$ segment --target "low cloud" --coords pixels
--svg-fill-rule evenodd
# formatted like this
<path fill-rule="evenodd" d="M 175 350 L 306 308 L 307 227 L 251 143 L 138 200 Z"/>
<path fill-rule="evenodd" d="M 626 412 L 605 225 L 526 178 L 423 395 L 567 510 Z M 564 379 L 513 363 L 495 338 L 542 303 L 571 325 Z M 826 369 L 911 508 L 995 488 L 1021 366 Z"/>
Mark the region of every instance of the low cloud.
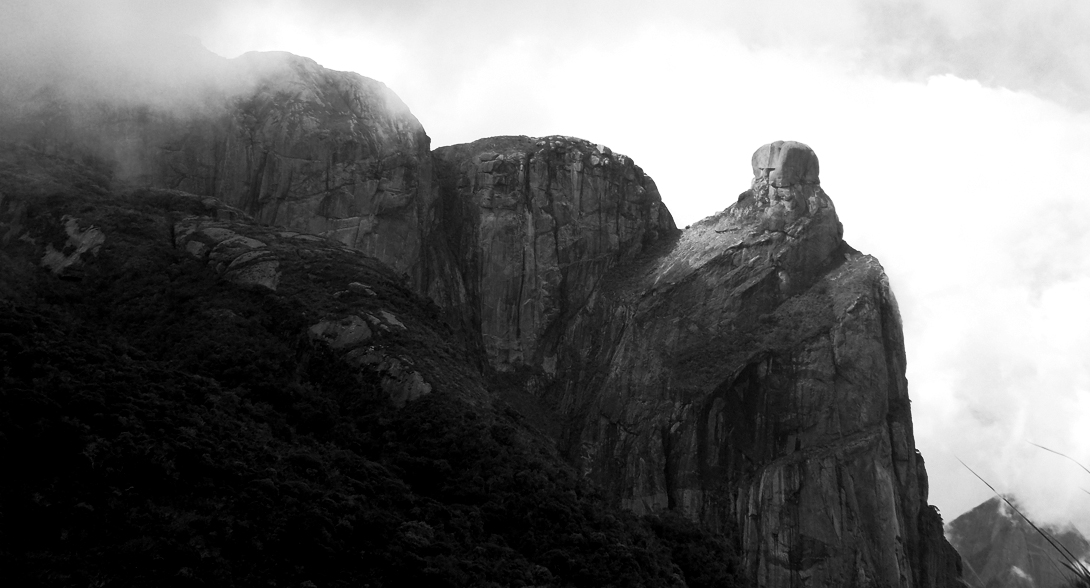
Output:
<path fill-rule="evenodd" d="M 989 87 L 1025 91 L 1081 111 L 1090 108 L 1090 4 L 1076 0 L 1043 0 L 1035 2 L 980 0 L 855 0 L 816 5 L 797 0 L 762 5 L 772 18 L 781 13 L 803 14 L 808 20 L 789 19 L 777 35 L 755 31 L 743 20 L 735 26 L 740 35 L 756 47 L 788 47 L 825 48 L 873 73 L 921 82 L 934 75 L 951 75 L 980 82 Z M 839 24 L 827 26 L 831 15 Z M 820 12 L 827 16 L 823 18 L 810 12 Z"/>
<path fill-rule="evenodd" d="M 195 2 L 185 6 L 129 0 L 108 0 L 93 3 L 74 0 L 16 1 L 0 7 L 0 74 L 0 97 L 15 102 L 31 99 L 44 88 L 58 96 L 70 99 L 104 99 L 113 101 L 171 106 L 193 95 L 198 88 L 221 82 L 225 60 L 208 52 L 196 37 L 186 36 L 181 32 L 197 22 L 184 8 L 206 9 L 212 2 Z"/>

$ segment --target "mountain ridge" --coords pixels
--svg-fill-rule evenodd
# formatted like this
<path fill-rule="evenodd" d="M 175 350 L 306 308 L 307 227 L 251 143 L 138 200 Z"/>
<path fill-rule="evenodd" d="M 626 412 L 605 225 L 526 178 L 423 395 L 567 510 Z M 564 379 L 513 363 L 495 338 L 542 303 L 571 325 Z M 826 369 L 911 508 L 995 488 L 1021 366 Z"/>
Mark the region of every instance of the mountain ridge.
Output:
<path fill-rule="evenodd" d="M 222 111 L 186 126 L 138 114 L 110 139 L 143 146 L 142 176 L 117 167 L 119 179 L 202 194 L 263 223 L 323 235 L 390 265 L 416 294 L 429 297 L 470 366 L 498 383 L 501 395 L 535 405 L 561 452 L 583 477 L 603 487 L 610 501 L 638 512 L 677 511 L 715 531 L 738 529 L 746 576 L 763 586 L 832 585 L 942 586 L 958 584 L 960 560 L 941 535 L 941 519 L 927 503 L 926 473 L 914 447 L 899 313 L 880 264 L 846 245 L 832 203 L 819 186 L 817 156 L 802 143 L 772 142 L 753 154 L 754 182 L 730 208 L 679 232 L 650 178 L 629 159 L 595 143 L 568 137 L 499 137 L 430 151 L 430 140 L 411 113 L 390 110 L 358 75 L 347 99 L 339 85 L 349 77 L 327 73 L 301 57 L 250 56 L 290 83 L 257 82 L 255 93 L 226 101 Z M 171 221 L 192 256 L 211 259 L 218 247 L 242 256 L 221 267 L 225 280 L 278 293 L 281 250 L 224 234 L 214 220 L 191 228 Z M 412 369 L 361 352 L 356 358 L 366 371 L 384 366 L 398 404 L 429 396 Z M 337 317 L 317 330 L 332 343 L 394 325 L 374 314 Z M 50 128 L 27 124 L 50 110 L 22 111 L 24 128 L 47 129 L 23 138 L 41 149 L 70 150 Z M 96 136 L 105 123 L 92 121 L 71 132 Z"/>
<path fill-rule="evenodd" d="M 987 586 L 997 588 L 1028 585 L 1043 588 L 1062 588 L 1073 584 L 1075 578 L 1064 567 L 1065 556 L 1007 504 L 1008 499 L 1017 509 L 1017 500 L 1013 497 L 993 497 L 956 518 L 945 526 L 946 534 L 952 545 L 962 554 L 965 564 L 965 580 L 972 586 Z M 1041 530 L 1078 560 L 1084 562 L 1090 559 L 1090 542 L 1072 526 L 1063 527 L 1041 526 Z"/>
<path fill-rule="evenodd" d="M 710 534 L 669 513 L 641 518 L 616 508 L 591 484 L 579 479 L 542 437 L 500 399 L 435 305 L 413 293 L 390 266 L 332 240 L 253 222 L 217 200 L 172 190 L 114 188 L 107 171 L 31 149 L 0 144 L 0 459 L 7 475 L 0 479 L 0 580 L 13 585 L 271 585 L 686 586 L 741 585 L 731 537 Z M 65 267 L 42 266 L 50 247 L 71 257 Z M 69 247 L 72 234 L 102 234 L 90 248 Z M 245 271 L 274 261 L 277 280 L 266 271 Z"/>

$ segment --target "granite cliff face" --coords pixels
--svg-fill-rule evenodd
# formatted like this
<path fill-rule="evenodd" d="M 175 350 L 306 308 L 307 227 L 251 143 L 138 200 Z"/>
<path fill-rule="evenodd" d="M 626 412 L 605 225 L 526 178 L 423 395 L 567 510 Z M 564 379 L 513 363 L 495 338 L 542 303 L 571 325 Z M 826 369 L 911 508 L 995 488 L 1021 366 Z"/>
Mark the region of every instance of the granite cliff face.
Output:
<path fill-rule="evenodd" d="M 562 338 L 565 326 L 586 303 L 610 268 L 635 256 L 648 245 L 677 230 L 652 181 L 629 157 L 613 153 L 608 147 L 569 137 L 499 137 L 435 150 L 440 197 L 447 211 L 442 228 L 451 238 L 456 266 L 475 322 L 479 322 L 484 349 L 493 367 L 504 372 L 527 366 L 557 376 L 557 358 L 564 346 Z"/>
<path fill-rule="evenodd" d="M 435 305 L 412 292 L 388 265 L 330 239 L 254 222 L 238 210 L 212 199 L 172 190 L 136 189 L 112 181 L 107 169 L 0 141 L 0 460 L 6 468 L 0 479 L 0 586 L 520 586 L 743 587 L 735 546 L 673 513 L 641 518 L 619 508 L 574 472 L 545 438 L 523 426 L 520 415 L 497 402 L 492 386 L 459 345 Z"/>
<path fill-rule="evenodd" d="M 822 585 L 943 586 L 957 581 L 959 560 L 941 536 L 941 519 L 927 503 L 927 477 L 913 441 L 900 317 L 881 265 L 846 245 L 831 201 L 820 188 L 817 156 L 805 145 L 786 141 L 766 145 L 753 154 L 754 185 L 733 206 L 683 232 L 676 231 L 649 180 L 627 162 L 594 145 L 568 139 L 497 138 L 436 150 L 442 202 L 458 211 L 443 217 L 461 258 L 458 265 L 492 365 L 504 371 L 521 366 L 539 371 L 526 385 L 539 390 L 566 422 L 560 441 L 572 462 L 632 511 L 677 509 L 715 529 L 741 528 L 749 573 L 761 586 Z"/>
<path fill-rule="evenodd" d="M 292 228 L 332 238 L 385 261 L 398 271 L 417 276 L 427 212 L 431 193 L 430 139 L 404 103 L 383 84 L 354 73 L 327 70 L 309 59 L 285 53 L 248 53 L 238 58 L 215 63 L 216 76 L 209 75 L 204 85 L 184 89 L 171 104 L 80 101 L 80 89 L 61 91 L 50 85 L 32 92 L 33 98 L 19 109 L 19 118 L 5 129 L 6 134 L 60 153 L 87 153 L 112 162 L 119 177 L 132 182 L 215 197 L 246 212 L 260 222 Z"/>
<path fill-rule="evenodd" d="M 714 530 L 739 530 L 747 573 L 759 586 L 957 586 L 961 560 L 942 536 L 941 518 L 927 503 L 927 477 L 913 438 L 899 311 L 881 265 L 845 244 L 833 204 L 820 185 L 817 155 L 802 143 L 772 142 L 753 154 L 753 184 L 731 207 L 682 231 L 677 230 L 652 181 L 630 159 L 599 145 L 568 137 L 499 137 L 430 151 L 426 133 L 400 100 L 377 81 L 321 68 L 309 60 L 288 55 L 252 55 L 238 60 L 242 81 L 217 93 L 206 110 L 185 115 L 125 110 L 112 143 L 143 144 L 136 162 L 118 163 L 119 175 L 142 183 L 212 196 L 260 222 L 329 237 L 384 261 L 443 309 L 461 343 L 487 375 L 499 372 L 549 409 L 558 446 L 585 477 L 599 484 L 615 502 L 640 513 L 672 508 Z M 278 249 L 223 233 L 217 221 L 175 226 L 175 243 L 239 283 L 274 289 L 279 285 Z M 311 336 L 335 346 L 343 338 L 365 340 L 381 319 L 348 315 L 312 325 Z M 389 395 L 399 405 L 426 394 L 432 384 L 399 367 Z"/>
<path fill-rule="evenodd" d="M 941 537 L 939 517 L 927 504 L 927 475 L 913 441 L 900 319 L 887 279 L 877 261 L 845 245 L 833 206 L 819 185 L 816 155 L 804 144 L 776 142 L 756 151 L 752 186 L 732 207 L 703 221 L 606 280 L 568 328 L 560 372 L 584 377 L 558 379 L 550 391 L 571 418 L 566 443 L 571 460 L 636 512 L 675 507 L 714 528 L 740 527 L 750 575 L 762 586 L 817 585 L 931 586 L 952 584 L 957 576 L 958 558 Z"/>
<path fill-rule="evenodd" d="M 389 263 L 396 270 L 409 273 L 420 256 L 423 215 L 429 204 L 430 141 L 418 121 L 394 93 L 380 83 L 356 74 L 326 70 L 311 60 L 287 54 L 245 54 L 235 66 L 252 76 L 248 91 L 231 100 L 220 126 L 211 128 L 195 125 L 183 136 L 160 146 L 150 180 L 153 184 L 212 195 L 251 214 L 259 222 L 295 228 L 334 239 Z"/>

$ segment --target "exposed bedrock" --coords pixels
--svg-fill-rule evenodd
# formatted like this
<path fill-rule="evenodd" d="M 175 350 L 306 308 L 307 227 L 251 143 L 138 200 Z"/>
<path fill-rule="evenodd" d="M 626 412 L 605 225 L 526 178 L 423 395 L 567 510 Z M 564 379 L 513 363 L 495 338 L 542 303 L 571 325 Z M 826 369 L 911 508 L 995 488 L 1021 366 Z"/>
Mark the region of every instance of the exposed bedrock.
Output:
<path fill-rule="evenodd" d="M 493 367 L 502 371 L 525 367 L 539 369 L 550 376 L 557 375 L 557 356 L 566 345 L 561 337 L 571 320 L 583 307 L 610 268 L 634 257 L 653 243 L 677 231 L 671 216 L 662 203 L 654 182 L 626 156 L 614 153 L 607 147 L 570 137 L 522 137 L 487 138 L 473 143 L 436 149 L 435 154 L 442 221 L 470 310 L 482 336 L 484 348 Z M 431 287 L 432 297 L 438 299 L 451 288 L 438 277 Z"/>
<path fill-rule="evenodd" d="M 326 236 L 387 263 L 445 310 L 471 359 L 517 375 L 557 413 L 558 442 L 572 463 L 620 503 L 639 513 L 674 508 L 712 528 L 740 528 L 748 572 L 760 586 L 894 586 L 907 588 L 958 585 L 960 560 L 943 537 L 941 519 L 927 503 L 927 477 L 913 437 L 900 316 L 881 264 L 845 244 L 833 204 L 821 188 L 817 155 L 797 142 L 773 142 L 754 153 L 752 186 L 731 207 L 679 232 L 651 180 L 632 160 L 600 145 L 568 137 L 498 137 L 434 150 L 420 123 L 385 85 L 354 74 L 326 70 L 308 59 L 285 54 L 252 54 L 220 63 L 239 83 L 210 82 L 185 100 L 185 106 L 68 103 L 45 88 L 17 108 L 0 109 L 4 133 L 47 150 L 94 153 L 114 163 L 118 177 L 213 197 L 226 205 L 223 226 L 177 219 L 178 245 L 238 283 L 280 291 L 293 279 L 276 241 L 232 233 L 233 216 L 248 215 L 259 222 Z M 322 317 L 307 332 L 339 352 L 396 328 L 397 322 L 358 314 Z M 429 392 L 431 387 L 402 361 L 359 352 L 352 361 L 383 373 L 396 405 Z M 69 274 L 96 252 L 93 228 L 70 218 L 69 249 L 50 257 Z M 369 285 L 352 282 L 348 290 L 369 297 Z"/>
<path fill-rule="evenodd" d="M 676 508 L 716 529 L 735 524 L 742 530 L 747 570 L 760 586 L 945 586 L 957 581 L 959 561 L 942 536 L 938 515 L 927 504 L 926 472 L 915 448 L 906 379 L 903 337 L 896 303 L 880 263 L 845 244 L 832 202 L 818 184 L 816 155 L 804 144 L 777 142 L 755 153 L 753 185 L 729 208 L 692 226 L 674 241 L 607 275 L 567 327 L 552 394 L 572 419 L 565 442 L 570 458 L 590 477 L 636 512 Z"/>
<path fill-rule="evenodd" d="M 1074 527 L 1035 526 L 1015 513 L 1020 510 L 1016 496 L 1007 496 L 1002 499 L 993 497 L 953 520 L 946 529 L 951 542 L 964 557 L 967 581 L 974 588 L 1010 588 L 1024 586 L 1039 588 L 1067 588 L 1073 584 L 1073 575 L 1065 565 L 1065 558 L 1059 554 L 1061 545 L 1071 559 L 1084 562 L 1090 559 L 1090 542 Z"/>
<path fill-rule="evenodd" d="M 234 60 L 234 66 L 247 72 L 251 81 L 230 103 L 220 127 L 194 125 L 189 133 L 158 146 L 157 165 L 148 170 L 153 183 L 215 196 L 252 214 L 257 221 L 327 236 L 385 261 L 400 272 L 416 273 L 424 229 L 422 220 L 430 203 L 430 140 L 408 108 L 383 84 L 353 73 L 330 71 L 307 59 L 284 53 L 251 53 Z"/>
<path fill-rule="evenodd" d="M 31 97 L 1 117 L 5 133 L 52 151 L 95 154 L 114 163 L 117 176 L 140 184 L 175 189 L 213 197 L 244 211 L 258 221 L 327 236 L 383 260 L 397 270 L 419 280 L 427 211 L 432 202 L 430 139 L 406 105 L 384 84 L 354 73 L 329 70 L 304 57 L 277 53 L 249 53 L 229 61 L 205 54 L 213 62 L 206 77 L 172 89 L 169 98 L 144 101 L 96 94 L 94 89 L 48 85 L 27 92 Z"/>

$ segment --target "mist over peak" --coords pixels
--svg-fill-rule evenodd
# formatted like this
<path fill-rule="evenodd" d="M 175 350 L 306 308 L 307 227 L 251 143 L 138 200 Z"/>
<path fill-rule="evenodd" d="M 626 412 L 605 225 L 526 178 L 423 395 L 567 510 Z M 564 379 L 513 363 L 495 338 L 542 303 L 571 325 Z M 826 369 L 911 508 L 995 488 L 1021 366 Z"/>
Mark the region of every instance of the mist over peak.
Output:
<path fill-rule="evenodd" d="M 121 2 L 92 3 L 49 1 L 40 3 L 17 2 L 0 10 L 0 66 L 5 82 L 0 89 L 7 100 L 25 99 L 48 87 L 69 100 L 105 99 L 117 102 L 144 103 L 172 106 L 183 102 L 196 91 L 219 83 L 224 74 L 225 60 L 206 50 L 196 37 L 185 34 L 179 27 L 158 19 L 142 18 L 140 10 Z"/>
<path fill-rule="evenodd" d="M 1005 495 L 991 498 L 948 523 L 945 528 L 946 537 L 962 556 L 964 564 L 964 577 L 970 586 L 1022 586 L 1027 584 L 1018 580 L 1029 580 L 1030 585 L 1042 588 L 1060 588 L 1070 585 L 1071 576 L 1063 569 L 1066 558 L 1085 561 L 1090 557 L 1090 542 L 1070 524 L 1054 525 L 1031 523 L 1033 515 L 1025 512 L 1015 496 Z M 1025 515 L 1030 516 L 1028 520 L 1011 508 L 1011 504 Z M 1061 554 L 1060 548 L 1068 550 Z"/>

